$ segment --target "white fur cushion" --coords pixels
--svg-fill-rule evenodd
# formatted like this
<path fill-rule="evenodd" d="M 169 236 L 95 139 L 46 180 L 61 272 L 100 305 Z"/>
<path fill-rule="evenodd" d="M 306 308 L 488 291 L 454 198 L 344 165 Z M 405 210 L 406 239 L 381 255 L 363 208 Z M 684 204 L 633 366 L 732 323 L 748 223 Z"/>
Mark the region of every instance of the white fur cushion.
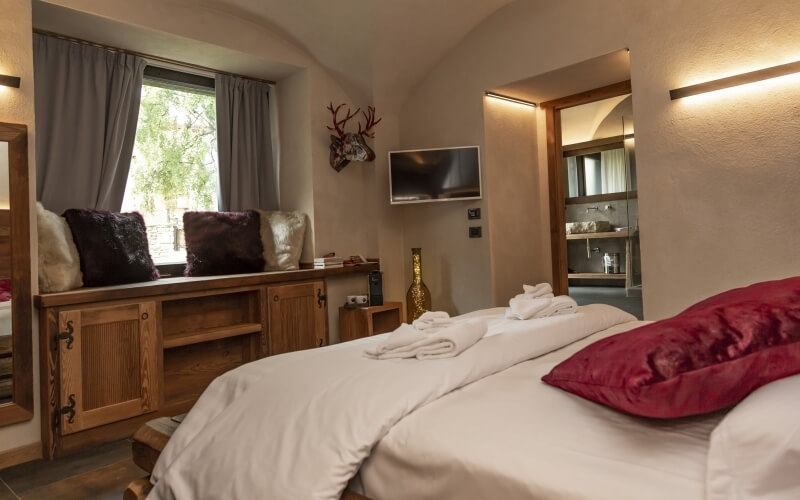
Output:
<path fill-rule="evenodd" d="M 257 210 L 260 217 L 260 230 L 262 242 L 264 249 L 265 271 L 293 270 L 299 268 L 299 262 L 303 247 L 306 224 L 306 215 L 299 212 L 290 212 Z"/>
<path fill-rule="evenodd" d="M 82 287 L 83 283 L 78 251 L 74 243 L 71 231 L 65 219 L 45 209 L 41 204 L 37 202 L 38 253 L 39 283 L 40 292 L 60 292 Z"/>

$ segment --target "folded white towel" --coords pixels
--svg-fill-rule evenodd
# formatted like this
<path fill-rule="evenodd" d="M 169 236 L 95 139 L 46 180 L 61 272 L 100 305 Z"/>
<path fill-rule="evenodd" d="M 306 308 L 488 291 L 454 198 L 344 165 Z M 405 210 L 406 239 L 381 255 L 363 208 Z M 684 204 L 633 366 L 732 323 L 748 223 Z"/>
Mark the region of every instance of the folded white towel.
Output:
<path fill-rule="evenodd" d="M 534 296 L 523 293 L 522 294 L 518 294 L 513 298 L 518 299 L 551 299 L 555 297 L 552 293 L 548 293 L 534 297 Z"/>
<path fill-rule="evenodd" d="M 568 296 L 558 296 L 550 300 L 550 304 L 545 308 L 534 315 L 534 318 L 540 318 L 563 315 L 576 313 L 578 306 L 577 301 Z"/>
<path fill-rule="evenodd" d="M 449 319 L 440 319 L 427 322 L 423 322 L 416 320 L 411 324 L 415 329 L 420 330 L 438 329 L 450 326 L 453 324 L 453 321 Z"/>
<path fill-rule="evenodd" d="M 426 311 L 415 321 L 421 321 L 426 322 L 436 320 L 440 320 L 449 319 L 450 315 L 444 311 Z"/>
<path fill-rule="evenodd" d="M 526 320 L 531 318 L 538 313 L 546 309 L 552 302 L 552 298 L 531 298 L 522 294 L 509 300 L 509 308 L 506 309 L 505 318 L 512 319 Z"/>
<path fill-rule="evenodd" d="M 404 348 L 414 344 L 426 338 L 428 334 L 414 328 L 410 324 L 403 323 L 396 329 L 381 343 L 377 345 L 374 349 L 368 350 L 364 353 L 372 357 L 378 357 L 389 352 Z"/>
<path fill-rule="evenodd" d="M 483 337 L 487 330 L 487 324 L 485 320 L 479 319 L 461 321 L 433 333 L 426 333 L 404 324 L 388 336 L 386 340 L 373 349 L 367 349 L 364 353 L 365 357 L 382 360 L 415 357 L 420 360 L 437 359 L 454 357 L 473 345 Z"/>
<path fill-rule="evenodd" d="M 530 296 L 534 298 L 538 298 L 550 294 L 551 298 L 553 292 L 551 284 L 545 282 L 533 286 L 531 285 L 523 284 L 523 288 L 524 294 Z"/>
<path fill-rule="evenodd" d="M 509 319 L 527 320 L 533 318 L 541 318 L 576 313 L 578 306 L 574 299 L 567 296 L 560 296 L 552 298 L 529 298 L 521 294 L 509 301 L 509 306 L 506 310 L 505 317 Z"/>
<path fill-rule="evenodd" d="M 452 325 L 453 323 L 448 313 L 443 311 L 427 311 L 418 318 L 412 322 L 412 326 L 416 329 L 421 330 L 425 330 L 433 328 L 443 328 Z"/>

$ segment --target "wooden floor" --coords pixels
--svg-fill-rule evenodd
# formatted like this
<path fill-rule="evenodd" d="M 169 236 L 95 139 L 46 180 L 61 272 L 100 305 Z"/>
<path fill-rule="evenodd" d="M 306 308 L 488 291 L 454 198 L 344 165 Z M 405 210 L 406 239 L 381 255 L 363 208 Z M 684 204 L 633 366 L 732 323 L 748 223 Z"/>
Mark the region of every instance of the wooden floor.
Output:
<path fill-rule="evenodd" d="M 0 471 L 0 500 L 27 499 L 45 499 L 49 500 L 76 499 L 120 499 L 128 483 L 134 479 L 148 475 L 132 463 L 130 440 L 124 440 L 101 446 L 89 451 L 52 461 L 38 460 L 6 469 Z"/>

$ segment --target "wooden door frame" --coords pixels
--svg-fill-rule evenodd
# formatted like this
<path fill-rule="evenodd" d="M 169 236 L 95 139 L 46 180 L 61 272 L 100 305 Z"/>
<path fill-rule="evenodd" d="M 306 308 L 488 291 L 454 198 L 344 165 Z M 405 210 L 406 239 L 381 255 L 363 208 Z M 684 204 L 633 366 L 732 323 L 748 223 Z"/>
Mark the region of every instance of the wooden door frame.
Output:
<path fill-rule="evenodd" d="M 551 252 L 553 289 L 556 295 L 565 295 L 568 291 L 566 230 L 565 223 L 565 204 L 563 172 L 562 166 L 561 121 L 560 110 L 609 98 L 628 94 L 632 92 L 630 79 L 618 83 L 553 100 L 541 103 L 540 108 L 545 112 L 546 120 L 547 156 L 549 196 Z"/>

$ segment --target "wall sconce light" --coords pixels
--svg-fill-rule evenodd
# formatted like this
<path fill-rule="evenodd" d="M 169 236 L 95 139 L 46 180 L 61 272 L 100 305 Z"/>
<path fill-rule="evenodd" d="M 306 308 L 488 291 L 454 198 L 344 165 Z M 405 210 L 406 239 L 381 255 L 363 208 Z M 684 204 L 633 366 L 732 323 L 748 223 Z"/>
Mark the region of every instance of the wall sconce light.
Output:
<path fill-rule="evenodd" d="M 778 77 L 800 72 L 800 61 L 789 63 L 719 79 L 676 89 L 670 90 L 670 98 L 674 100 L 690 96 L 714 91 Z"/>
<path fill-rule="evenodd" d="M 11 76 L 7 75 L 0 75 L 0 85 L 9 87 L 18 88 L 20 87 L 20 77 Z"/>
<path fill-rule="evenodd" d="M 491 92 L 485 92 L 485 96 L 519 104 L 532 107 L 536 107 L 536 103 L 531 102 L 520 99 Z"/>

